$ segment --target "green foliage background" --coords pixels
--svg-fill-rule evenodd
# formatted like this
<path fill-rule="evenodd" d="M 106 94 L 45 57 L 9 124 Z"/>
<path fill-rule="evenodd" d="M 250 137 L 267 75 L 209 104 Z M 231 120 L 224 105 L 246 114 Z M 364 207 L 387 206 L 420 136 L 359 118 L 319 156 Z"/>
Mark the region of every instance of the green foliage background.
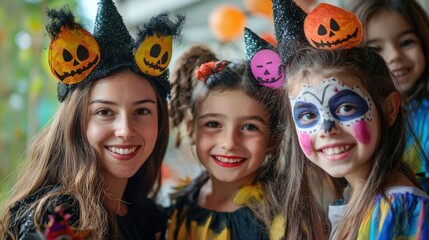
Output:
<path fill-rule="evenodd" d="M 34 135 L 44 126 L 51 117 L 57 106 L 56 93 L 56 80 L 51 75 L 47 61 L 47 51 L 50 40 L 44 28 L 47 8 L 59 8 L 67 4 L 74 11 L 77 6 L 76 0 L 0 0 L 0 132 L 0 212 L 2 208 L 2 204 L 10 189 L 14 179 L 13 175 L 17 168 L 23 160 L 23 153 Z"/>

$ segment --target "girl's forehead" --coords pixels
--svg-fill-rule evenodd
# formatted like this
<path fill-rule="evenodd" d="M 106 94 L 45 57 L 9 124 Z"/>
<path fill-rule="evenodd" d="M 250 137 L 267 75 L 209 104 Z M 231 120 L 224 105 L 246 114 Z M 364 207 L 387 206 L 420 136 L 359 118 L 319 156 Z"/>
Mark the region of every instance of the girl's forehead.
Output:
<path fill-rule="evenodd" d="M 323 91 L 329 83 L 329 85 L 336 84 L 343 86 L 347 88 L 357 88 L 364 89 L 362 85 L 361 81 L 356 75 L 347 73 L 339 72 L 335 72 L 329 71 L 331 72 L 310 72 L 304 76 L 299 77 L 301 78 L 296 77 L 293 80 L 292 84 L 289 85 L 289 95 L 293 97 L 298 95 L 303 89 L 308 89 L 310 88 L 316 91 Z M 332 81 L 333 78 L 336 81 Z"/>

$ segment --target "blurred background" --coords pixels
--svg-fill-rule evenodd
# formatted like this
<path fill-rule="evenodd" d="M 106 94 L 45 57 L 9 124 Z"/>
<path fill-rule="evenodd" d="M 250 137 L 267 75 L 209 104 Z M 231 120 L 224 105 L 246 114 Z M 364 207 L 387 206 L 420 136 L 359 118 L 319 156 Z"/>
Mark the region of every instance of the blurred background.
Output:
<path fill-rule="evenodd" d="M 22 156 L 32 138 L 49 120 L 58 106 L 56 95 L 56 80 L 52 76 L 47 61 L 47 54 L 50 40 L 44 28 L 46 8 L 59 8 L 67 4 L 76 14 L 87 30 L 92 31 L 97 9 L 97 0 L 0 0 L 0 211 L 4 199 L 14 181 L 14 173 L 23 160 Z M 184 14 L 187 18 L 183 31 L 183 35 L 180 42 L 175 42 L 171 65 L 172 66 L 179 55 L 193 44 L 203 43 L 212 48 L 222 59 L 233 59 L 244 58 L 243 26 L 248 27 L 268 41 L 275 44 L 273 32 L 271 0 L 115 0 L 116 5 L 130 32 L 134 32 L 138 26 L 147 21 L 152 16 L 165 10 Z M 166 195 L 177 181 L 187 176 L 194 177 L 202 170 L 196 159 L 190 145 L 184 142 L 179 150 L 173 147 L 175 136 L 172 131 L 170 145 L 165 161 L 164 174 L 165 178 L 160 199 L 161 204 L 169 204 Z M 303 9 L 308 11 L 320 1 L 312 0 L 295 0 Z M 341 7 L 353 0 L 331 0 L 327 2 Z M 429 0 L 418 0 L 425 9 L 429 9 Z"/>

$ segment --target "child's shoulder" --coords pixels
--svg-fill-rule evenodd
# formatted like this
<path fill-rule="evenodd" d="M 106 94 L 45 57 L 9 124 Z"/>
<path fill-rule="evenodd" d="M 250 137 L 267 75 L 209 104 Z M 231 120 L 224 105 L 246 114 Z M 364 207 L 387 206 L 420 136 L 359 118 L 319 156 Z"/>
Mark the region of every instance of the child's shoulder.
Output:
<path fill-rule="evenodd" d="M 207 182 L 209 177 L 207 172 L 203 171 L 199 176 L 192 180 L 188 177 L 184 178 L 185 179 L 180 180 L 179 184 L 173 188 L 173 192 L 170 195 L 171 200 L 174 202 L 180 201 L 181 199 L 190 197 L 200 190 L 204 183 Z"/>
<path fill-rule="evenodd" d="M 417 237 L 421 233 L 429 231 L 429 202 L 429 198 L 427 194 L 418 188 L 411 186 L 397 186 L 388 188 L 384 194 L 379 194 L 374 201 L 371 208 L 366 215 L 359 230 L 359 236 L 368 236 L 368 239 L 373 239 L 374 236 L 384 236 L 388 239 L 391 239 L 399 237 Z"/>

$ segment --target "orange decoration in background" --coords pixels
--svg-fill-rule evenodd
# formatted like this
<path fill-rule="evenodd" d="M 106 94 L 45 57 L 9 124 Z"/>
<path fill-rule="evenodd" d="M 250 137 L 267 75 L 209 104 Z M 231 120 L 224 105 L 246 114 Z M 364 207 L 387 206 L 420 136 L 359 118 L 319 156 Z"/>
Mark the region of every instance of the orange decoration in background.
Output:
<path fill-rule="evenodd" d="M 311 9 L 316 3 L 316 0 L 295 0 L 296 4 L 302 9 L 306 12 L 308 12 L 310 8 Z"/>
<path fill-rule="evenodd" d="M 265 32 L 261 34 L 261 38 L 268 42 L 269 43 L 274 46 L 277 46 L 277 42 L 273 34 L 269 32 Z"/>
<path fill-rule="evenodd" d="M 214 34 L 220 41 L 227 42 L 233 41 L 237 38 L 242 37 L 246 21 L 246 17 L 243 11 L 239 8 L 233 5 L 226 4 L 220 6 L 212 11 L 209 20 L 209 24 L 211 29 Z"/>
<path fill-rule="evenodd" d="M 252 13 L 258 15 L 262 15 L 266 17 L 272 18 L 273 14 L 272 5 L 272 1 L 270 0 L 243 0 L 244 5 L 247 10 Z"/>

